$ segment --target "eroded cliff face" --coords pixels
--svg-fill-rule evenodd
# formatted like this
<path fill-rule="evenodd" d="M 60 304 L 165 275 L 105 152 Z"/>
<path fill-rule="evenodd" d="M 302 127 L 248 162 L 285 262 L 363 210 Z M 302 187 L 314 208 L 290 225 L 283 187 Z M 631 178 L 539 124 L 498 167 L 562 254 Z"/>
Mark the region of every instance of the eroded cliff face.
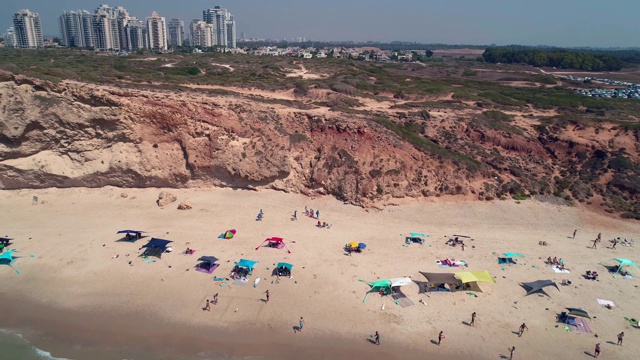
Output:
<path fill-rule="evenodd" d="M 262 102 L 247 96 L 211 95 L 193 90 L 142 89 L 70 83 L 56 84 L 3 73 L 0 78 L 0 189 L 56 187 L 98 187 L 110 185 L 124 187 L 189 187 L 222 186 L 244 188 L 265 188 L 308 194 L 330 194 L 349 203 L 366 206 L 391 202 L 398 198 L 466 194 L 482 199 L 520 193 L 556 193 L 559 187 L 554 180 L 577 155 L 588 158 L 599 149 L 609 153 L 622 149 L 636 162 L 638 151 L 637 134 L 609 128 L 603 130 L 610 137 L 580 135 L 576 141 L 576 129 L 538 129 L 539 123 L 521 124 L 524 131 L 517 133 L 488 129 L 473 121 L 473 113 L 460 118 L 444 113 L 432 113 L 428 119 L 387 112 L 385 121 L 375 121 L 374 115 L 337 113 L 315 108 L 306 110 Z M 616 176 L 623 195 L 637 200 L 638 194 L 630 179 L 622 179 L 614 172 L 609 177 L 599 176 L 588 189 L 607 188 Z M 422 140 L 404 137 L 393 126 L 416 129 Z"/>

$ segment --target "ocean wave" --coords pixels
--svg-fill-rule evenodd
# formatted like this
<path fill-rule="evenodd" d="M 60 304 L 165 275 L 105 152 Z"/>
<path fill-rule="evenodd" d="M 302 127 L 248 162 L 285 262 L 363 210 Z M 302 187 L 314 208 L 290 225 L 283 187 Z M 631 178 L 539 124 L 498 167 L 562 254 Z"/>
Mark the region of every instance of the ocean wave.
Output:
<path fill-rule="evenodd" d="M 55 357 L 49 352 L 36 347 L 24 338 L 22 334 L 9 331 L 4 329 L 0 329 L 0 350 L 4 355 L 8 354 L 15 359 L 28 360 L 72 360 L 67 358 Z"/>

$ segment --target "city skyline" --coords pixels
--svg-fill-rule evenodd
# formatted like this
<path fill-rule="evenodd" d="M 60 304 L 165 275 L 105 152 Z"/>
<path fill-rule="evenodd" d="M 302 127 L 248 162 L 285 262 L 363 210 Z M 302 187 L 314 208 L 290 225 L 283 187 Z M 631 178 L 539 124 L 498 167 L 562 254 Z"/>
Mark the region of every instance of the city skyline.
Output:
<path fill-rule="evenodd" d="M 258 0 L 232 1 L 190 0 L 187 4 L 178 4 L 174 1 L 158 0 L 152 3 L 136 0 L 107 3 L 112 6 L 124 6 L 133 15 L 143 19 L 154 10 L 167 19 L 181 19 L 188 25 L 193 19 L 201 18 L 202 10 L 218 6 L 229 9 L 239 20 L 237 31 L 253 38 L 285 39 L 299 37 L 321 41 L 412 41 L 424 43 L 438 43 L 480 45 L 493 44 L 503 45 L 512 44 L 531 45 L 613 47 L 640 47 L 640 23 L 634 18 L 640 9 L 640 2 L 629 0 L 617 0 L 615 6 L 606 6 L 594 0 L 567 0 L 562 2 L 543 0 L 533 3 L 521 1 L 494 0 L 489 4 L 472 0 L 444 1 L 399 0 L 393 4 L 379 0 L 354 0 L 346 1 L 326 0 L 322 2 L 285 0 L 262 1 Z M 12 14 L 23 8 L 40 14 L 44 35 L 58 35 L 57 18 L 64 9 L 95 9 L 101 2 L 92 0 L 58 0 L 54 2 L 43 0 L 6 0 L 4 8 Z M 0 18 L 0 27 L 2 31 L 11 26 L 11 16 Z"/>

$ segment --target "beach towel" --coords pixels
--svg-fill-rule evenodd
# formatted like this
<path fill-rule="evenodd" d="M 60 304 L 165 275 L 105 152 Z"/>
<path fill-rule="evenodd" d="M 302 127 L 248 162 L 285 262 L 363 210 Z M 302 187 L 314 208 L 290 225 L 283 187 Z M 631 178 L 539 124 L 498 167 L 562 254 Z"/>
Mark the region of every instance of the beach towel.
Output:
<path fill-rule="evenodd" d="M 597 299 L 597 302 L 601 305 L 608 306 L 606 305 L 613 307 L 615 306 L 614 302 L 609 300 Z"/>
<path fill-rule="evenodd" d="M 441 261 L 439 260 L 435 262 L 438 263 L 440 268 L 458 267 L 465 266 L 467 265 L 466 261 L 462 260 L 454 261 L 447 260 L 443 260 Z"/>
<path fill-rule="evenodd" d="M 586 319 L 582 318 L 576 318 L 575 322 L 576 324 L 575 329 L 579 332 L 589 333 L 592 331 L 591 330 Z"/>
<path fill-rule="evenodd" d="M 220 277 L 214 277 L 213 281 L 224 281 L 224 278 Z"/>
<path fill-rule="evenodd" d="M 233 281 L 233 285 L 238 285 L 242 286 L 246 285 L 246 280 L 243 281 L 242 279 L 238 279 Z"/>
<path fill-rule="evenodd" d="M 624 317 L 624 319 L 630 323 L 631 324 L 637 326 L 639 325 L 639 321 L 637 319 Z"/>
<path fill-rule="evenodd" d="M 187 255 L 191 255 L 195 254 L 197 250 L 191 249 L 191 253 L 187 253 L 186 251 L 181 254 Z"/>
<path fill-rule="evenodd" d="M 564 273 L 569 274 L 570 272 L 571 271 L 564 269 L 566 270 L 561 270 L 555 265 L 553 266 L 552 267 L 552 268 L 555 273 Z"/>
<path fill-rule="evenodd" d="M 149 263 L 153 263 L 157 261 L 154 259 L 150 259 L 146 258 L 144 259 L 143 260 L 143 261 Z"/>

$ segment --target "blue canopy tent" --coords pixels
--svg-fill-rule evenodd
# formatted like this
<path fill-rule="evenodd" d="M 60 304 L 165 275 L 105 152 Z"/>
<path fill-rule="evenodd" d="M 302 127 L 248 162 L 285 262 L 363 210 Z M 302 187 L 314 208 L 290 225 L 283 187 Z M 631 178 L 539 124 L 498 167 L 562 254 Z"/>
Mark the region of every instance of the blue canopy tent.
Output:
<path fill-rule="evenodd" d="M 235 265 L 238 267 L 246 268 L 247 269 L 251 272 L 253 271 L 253 268 L 256 263 L 258 263 L 258 261 L 256 261 L 250 260 L 242 259 Z"/>
<path fill-rule="evenodd" d="M 146 232 L 145 231 L 133 230 L 121 230 L 117 231 L 117 234 L 125 234 L 124 238 L 117 240 L 120 241 L 130 241 L 134 242 L 146 236 L 141 235 Z"/>
<path fill-rule="evenodd" d="M 283 262 L 279 262 L 274 270 L 273 275 L 282 276 L 291 276 L 291 272 L 293 265 L 288 263 Z"/>
<path fill-rule="evenodd" d="M 249 260 L 241 259 L 235 266 L 231 273 L 231 276 L 233 279 L 248 278 L 252 273 L 254 266 L 258 261 Z"/>
<path fill-rule="evenodd" d="M 213 256 L 202 256 L 196 260 L 200 262 L 200 263 L 196 265 L 196 271 L 199 271 L 205 273 L 210 274 L 220 265 L 216 263 L 219 259 Z"/>
<path fill-rule="evenodd" d="M 139 256 L 144 257 L 148 257 L 152 256 L 156 257 L 161 258 L 162 253 L 166 250 L 168 244 L 174 241 L 155 238 L 153 238 L 147 243 L 141 247 L 147 249 Z"/>
<path fill-rule="evenodd" d="M 507 265 L 516 264 L 516 261 L 512 258 L 519 257 L 525 258 L 524 257 L 524 255 L 519 253 L 503 253 L 503 255 L 498 255 L 498 264 L 505 264 Z"/>
<path fill-rule="evenodd" d="M 418 233 L 412 232 L 409 234 L 410 235 L 405 237 L 405 243 L 407 244 L 416 243 L 423 244 L 425 241 L 426 236 L 422 233 Z"/>
<path fill-rule="evenodd" d="M 640 270 L 634 262 L 630 260 L 621 258 L 615 258 L 612 260 L 615 260 L 619 264 L 616 269 L 614 275 L 613 273 L 614 279 L 620 273 L 625 266 L 631 267 L 635 268 L 639 273 L 640 271 Z"/>
<path fill-rule="evenodd" d="M 15 260 L 13 256 L 13 254 L 17 251 L 15 250 L 11 250 L 0 254 L 0 264 L 5 265 L 7 265 L 11 267 L 15 270 L 17 274 L 20 274 L 20 271 L 12 266 Z"/>

